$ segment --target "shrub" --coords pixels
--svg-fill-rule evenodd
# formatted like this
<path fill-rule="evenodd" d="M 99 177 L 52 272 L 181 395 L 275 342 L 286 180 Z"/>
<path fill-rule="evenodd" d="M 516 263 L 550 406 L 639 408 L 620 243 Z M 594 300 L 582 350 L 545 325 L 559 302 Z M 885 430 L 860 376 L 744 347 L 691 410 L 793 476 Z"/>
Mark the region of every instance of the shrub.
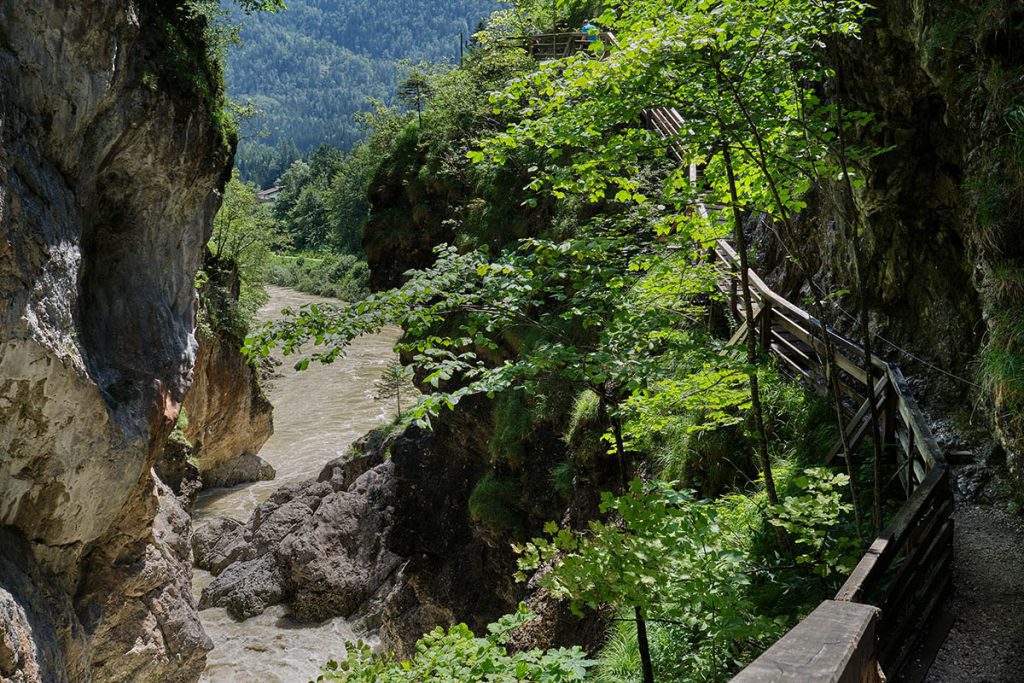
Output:
<path fill-rule="evenodd" d="M 272 284 L 293 288 L 299 291 L 320 296 L 337 298 L 352 302 L 360 300 L 368 294 L 369 270 L 367 263 L 351 255 L 328 254 L 318 258 L 300 256 L 296 258 L 281 256 L 276 257 L 268 270 L 267 280 Z"/>
<path fill-rule="evenodd" d="M 454 625 L 447 632 L 438 627 L 417 641 L 415 655 L 401 662 L 390 654 L 373 655 L 369 646 L 362 643 L 349 643 L 347 657 L 341 661 L 328 661 L 317 681 L 342 681 L 346 683 L 417 683 L 423 681 L 490 681 L 494 683 L 517 683 L 521 681 L 534 681 L 538 683 L 582 683 L 591 664 L 579 647 L 544 650 L 535 649 L 511 653 L 506 648 L 511 632 L 535 617 L 521 607 L 516 614 L 506 616 L 488 626 L 488 636 L 479 639 L 465 624 Z"/>
<path fill-rule="evenodd" d="M 504 478 L 492 472 L 484 476 L 473 489 L 469 498 L 468 505 L 471 519 L 493 534 L 521 533 L 523 527 L 523 516 L 519 506 L 521 494 L 518 481 Z"/>

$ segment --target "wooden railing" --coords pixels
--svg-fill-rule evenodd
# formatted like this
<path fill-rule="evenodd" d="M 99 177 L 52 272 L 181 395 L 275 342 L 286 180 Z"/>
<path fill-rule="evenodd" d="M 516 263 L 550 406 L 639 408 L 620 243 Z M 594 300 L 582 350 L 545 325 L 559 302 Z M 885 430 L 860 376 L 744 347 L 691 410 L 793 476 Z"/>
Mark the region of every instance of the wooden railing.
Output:
<path fill-rule="evenodd" d="M 609 32 L 601 32 L 592 38 L 580 31 L 570 32 L 535 34 L 527 36 L 501 38 L 501 44 L 506 47 L 516 47 L 524 49 L 537 60 L 558 59 L 570 56 L 578 52 L 589 50 L 591 45 L 598 40 L 609 46 L 617 45 L 614 35 Z M 600 57 L 600 53 L 594 52 L 594 58 Z"/>
<path fill-rule="evenodd" d="M 712 253 L 726 275 L 719 284 L 737 328 L 729 344 L 743 341 L 750 325 L 755 327 L 762 350 L 776 358 L 781 369 L 818 393 L 826 394 L 831 386 L 837 388 L 846 421 L 846 454 L 842 437 L 824 458 L 825 463 L 849 456 L 871 433 L 871 400 L 878 409 L 884 455 L 895 468 L 906 501 L 891 522 L 876 538 L 835 597 L 835 602 L 862 603 L 880 608 L 877 626 L 863 632 L 881 669 L 891 675 L 897 673 L 949 587 L 951 575 L 953 521 L 949 479 L 943 455 L 899 368 L 873 355 L 868 365 L 862 346 L 826 326 L 799 307 L 772 291 L 753 270 L 748 272 L 753 302 L 753 320 L 746 320 L 739 296 L 739 258 L 728 241 L 718 240 Z M 736 681 L 761 680 L 757 671 L 786 671 L 786 653 L 793 653 L 791 677 L 783 675 L 776 680 L 810 680 L 798 671 L 806 664 L 797 653 L 835 642 L 850 631 L 839 613 L 834 630 L 797 627 L 765 654 L 771 666 L 753 664 Z M 848 666 L 861 667 L 863 658 L 833 660 L 837 678 Z"/>
<path fill-rule="evenodd" d="M 830 389 L 839 394 L 845 433 L 822 459 L 825 465 L 851 456 L 866 438 L 872 437 L 872 401 L 877 409 L 884 458 L 894 467 L 905 501 L 894 518 L 872 543 L 833 600 L 825 602 L 735 678 L 736 682 L 773 681 L 877 681 L 884 670 L 893 681 L 950 586 L 953 551 L 952 499 L 945 459 L 900 369 L 876 356 L 867 358 L 863 348 L 770 289 L 752 269 L 748 273 L 753 303 L 753 320 L 747 320 L 739 296 L 739 256 L 726 240 L 717 240 L 711 255 L 726 275 L 718 283 L 737 328 L 728 344 L 740 343 L 753 325 L 763 351 L 776 358 L 781 369 L 819 394 L 828 395 Z M 690 180 L 696 184 L 701 170 L 678 141 L 683 119 L 673 107 L 645 110 L 646 124 L 665 139 L 671 156 L 690 167 Z M 537 59 L 564 57 L 589 47 L 589 41 L 580 33 L 536 35 L 523 45 Z M 614 34 L 604 32 L 600 37 L 608 46 L 618 47 Z M 700 206 L 705 216 L 715 208 Z"/>

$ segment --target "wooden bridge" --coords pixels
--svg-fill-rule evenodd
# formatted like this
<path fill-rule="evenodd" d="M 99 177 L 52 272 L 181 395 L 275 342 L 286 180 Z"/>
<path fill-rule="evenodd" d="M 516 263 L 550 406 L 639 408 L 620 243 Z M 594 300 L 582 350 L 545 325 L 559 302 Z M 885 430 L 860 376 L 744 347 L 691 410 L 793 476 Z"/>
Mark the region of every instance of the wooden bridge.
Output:
<path fill-rule="evenodd" d="M 833 599 L 827 600 L 733 679 L 734 683 L 837 681 L 861 682 L 900 680 L 905 663 L 951 587 L 953 552 L 953 504 L 946 461 L 900 369 L 875 355 L 868 359 L 862 347 L 771 290 L 752 269 L 748 273 L 753 303 L 753 319 L 747 321 L 739 295 L 739 257 L 727 240 L 718 240 L 710 254 L 723 272 L 719 285 L 736 328 L 729 344 L 739 343 L 754 325 L 762 351 L 776 359 L 781 370 L 819 394 L 828 394 L 830 386 L 839 393 L 845 434 L 823 458 L 824 465 L 849 456 L 871 433 L 871 412 L 878 416 L 884 459 L 895 468 L 906 502 L 872 543 Z M 683 119 L 675 109 L 667 107 L 644 111 L 647 125 L 662 136 L 675 160 L 689 165 L 691 182 L 697 180 L 701 171 L 677 140 Z M 537 59 L 559 58 L 590 47 L 590 42 L 579 32 L 539 36 L 523 45 Z M 610 48 L 618 47 L 614 35 L 604 31 L 599 38 Z"/>

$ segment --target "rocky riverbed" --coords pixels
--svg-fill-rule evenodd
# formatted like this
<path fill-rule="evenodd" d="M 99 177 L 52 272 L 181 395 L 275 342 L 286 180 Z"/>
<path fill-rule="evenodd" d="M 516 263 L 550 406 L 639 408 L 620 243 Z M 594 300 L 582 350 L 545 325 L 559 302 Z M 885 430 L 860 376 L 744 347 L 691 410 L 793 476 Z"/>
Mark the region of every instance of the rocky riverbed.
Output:
<path fill-rule="evenodd" d="M 392 348 L 398 333 L 397 329 L 356 341 L 346 357 L 332 365 L 298 372 L 292 369 L 296 358 L 284 359 L 266 394 L 274 406 L 275 431 L 259 454 L 277 470 L 277 479 L 223 489 L 206 490 L 198 496 L 194 517 L 202 566 L 224 568 L 209 560 L 207 538 L 223 533 L 222 542 L 237 538 L 236 532 L 258 524 L 264 528 L 255 547 L 278 550 L 292 524 L 312 515 L 313 509 L 299 500 L 283 505 L 281 501 L 291 499 L 306 479 L 316 481 L 325 464 L 347 454 L 354 440 L 390 419 L 390 406 L 373 400 L 373 382 L 394 356 Z M 302 612 L 303 621 L 296 620 L 293 609 L 269 599 L 274 590 L 268 581 L 260 599 L 243 608 L 238 600 L 230 610 L 213 604 L 227 604 L 206 598 L 199 618 L 214 644 L 203 680 L 212 681 L 260 680 L 265 682 L 305 680 L 314 677 L 320 665 L 332 655 L 341 655 L 343 642 L 358 636 L 345 619 L 310 609 Z M 261 321 L 275 318 L 282 308 L 329 300 L 278 287 L 270 287 L 271 300 L 260 312 Z M 192 586 L 197 598 L 216 579 L 209 573 L 197 568 Z M 331 509 L 340 514 L 343 500 L 353 504 L 354 497 L 344 493 L 336 505 L 323 506 L 321 517 Z M 269 566 L 270 558 L 290 556 L 291 546 L 286 554 L 263 552 L 262 566 Z M 235 618 L 240 616 L 251 617 L 241 622 Z M 293 563 L 298 572 L 302 563 Z"/>

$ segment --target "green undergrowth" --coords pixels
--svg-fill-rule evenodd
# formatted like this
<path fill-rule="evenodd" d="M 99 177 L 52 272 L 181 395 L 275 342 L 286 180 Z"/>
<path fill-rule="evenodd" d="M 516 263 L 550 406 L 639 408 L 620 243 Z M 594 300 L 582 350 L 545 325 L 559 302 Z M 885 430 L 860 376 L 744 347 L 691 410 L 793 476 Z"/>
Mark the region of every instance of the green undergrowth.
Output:
<path fill-rule="evenodd" d="M 519 482 L 516 478 L 489 472 L 476 484 L 469 497 L 468 506 L 470 517 L 474 522 L 482 526 L 489 532 L 496 535 L 517 536 L 521 535 L 525 526 L 525 519 L 520 509 L 523 492 Z"/>
<path fill-rule="evenodd" d="M 305 293 L 336 298 L 351 302 L 360 300 L 368 294 L 369 271 L 366 262 L 352 255 L 322 254 L 317 258 L 302 256 L 295 257 L 277 256 L 273 257 L 267 275 L 267 281 L 271 284 L 288 287 Z"/>
<path fill-rule="evenodd" d="M 728 547 L 743 556 L 745 586 L 740 592 L 750 624 L 757 628 L 739 629 L 727 648 L 706 639 L 710 632 L 723 638 L 721 627 L 710 623 L 673 623 L 652 619 L 647 623 L 657 681 L 726 680 L 840 587 L 872 536 L 867 527 L 870 507 L 870 446 L 858 450 L 859 468 L 854 473 L 859 488 L 863 527 L 858 529 L 853 519 L 851 490 L 842 468 L 822 469 L 820 465 L 839 435 L 829 403 L 768 368 L 760 372 L 765 421 L 769 433 L 775 482 L 783 507 L 773 511 L 754 463 L 756 459 L 746 421 L 713 429 L 697 429 L 701 416 L 684 412 L 670 418 L 665 429 L 649 441 L 653 477 L 693 489 L 715 509 L 719 537 L 727 538 Z M 603 683 L 640 682 L 640 657 L 632 614 L 623 612 L 610 629 L 594 670 L 594 680 Z M 571 443 L 593 416 L 593 398 L 580 397 L 567 434 Z M 795 561 L 780 552 L 773 519 L 786 523 L 797 548 Z M 901 504 L 898 490 L 891 489 L 885 508 L 890 516 Z"/>

